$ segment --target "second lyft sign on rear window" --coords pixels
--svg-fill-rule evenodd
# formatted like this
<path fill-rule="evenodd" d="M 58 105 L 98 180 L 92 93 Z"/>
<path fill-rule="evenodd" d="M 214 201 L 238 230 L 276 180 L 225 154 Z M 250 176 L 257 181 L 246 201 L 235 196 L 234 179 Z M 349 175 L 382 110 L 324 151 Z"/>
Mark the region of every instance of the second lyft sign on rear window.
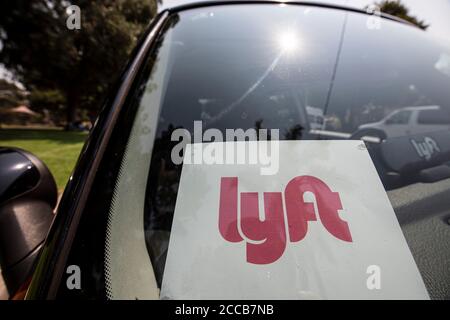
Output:
<path fill-rule="evenodd" d="M 361 141 L 281 141 L 279 145 L 279 171 L 272 175 L 261 175 L 259 165 L 239 164 L 184 164 L 179 188 L 161 294 L 161 299 L 302 299 L 307 298 L 352 299 L 428 299 L 428 294 L 401 230 L 396 217 L 365 146 Z M 370 270 L 377 270 L 377 285 L 369 286 Z M 187 147 L 185 158 L 190 156 L 195 148 Z M 266 142 L 227 142 L 232 144 L 247 143 L 261 144 Z"/>

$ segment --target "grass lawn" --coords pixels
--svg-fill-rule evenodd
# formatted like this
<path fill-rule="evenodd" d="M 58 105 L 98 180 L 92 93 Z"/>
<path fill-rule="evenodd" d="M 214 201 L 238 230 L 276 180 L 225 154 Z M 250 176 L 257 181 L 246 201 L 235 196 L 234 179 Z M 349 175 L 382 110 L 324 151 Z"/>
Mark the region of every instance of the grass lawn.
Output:
<path fill-rule="evenodd" d="M 32 153 L 41 159 L 49 168 L 55 178 L 58 187 L 58 191 L 62 192 L 73 169 L 85 140 L 87 136 L 87 133 L 75 132 L 67 132 L 60 130 L 39 130 L 19 129 L 0 129 L 0 146 L 10 146 L 22 148 Z"/>

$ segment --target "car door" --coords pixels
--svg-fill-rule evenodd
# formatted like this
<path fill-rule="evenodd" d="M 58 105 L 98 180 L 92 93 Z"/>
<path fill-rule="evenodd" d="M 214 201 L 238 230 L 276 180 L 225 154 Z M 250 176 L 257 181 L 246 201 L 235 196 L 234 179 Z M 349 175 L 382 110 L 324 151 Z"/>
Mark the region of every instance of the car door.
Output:
<path fill-rule="evenodd" d="M 415 129 L 415 125 L 411 122 L 412 112 L 408 110 L 400 110 L 389 117 L 385 120 L 384 124 L 386 135 L 389 137 L 396 137 L 408 135 Z"/>

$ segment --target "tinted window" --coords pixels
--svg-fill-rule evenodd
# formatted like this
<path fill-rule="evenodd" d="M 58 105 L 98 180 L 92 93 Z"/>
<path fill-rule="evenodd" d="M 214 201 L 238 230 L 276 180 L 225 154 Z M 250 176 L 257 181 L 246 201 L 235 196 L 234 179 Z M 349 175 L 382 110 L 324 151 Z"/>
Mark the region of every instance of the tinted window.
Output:
<path fill-rule="evenodd" d="M 387 123 L 392 124 L 408 124 L 409 120 L 410 120 L 411 112 L 409 111 L 401 111 L 396 113 L 387 119 Z"/>
<path fill-rule="evenodd" d="M 425 124 L 432 125 L 441 124 L 445 125 L 445 124 L 449 125 L 450 123 L 450 110 L 444 109 L 437 109 L 435 110 L 424 110 L 419 113 L 418 119 L 418 123 L 421 124 Z"/>

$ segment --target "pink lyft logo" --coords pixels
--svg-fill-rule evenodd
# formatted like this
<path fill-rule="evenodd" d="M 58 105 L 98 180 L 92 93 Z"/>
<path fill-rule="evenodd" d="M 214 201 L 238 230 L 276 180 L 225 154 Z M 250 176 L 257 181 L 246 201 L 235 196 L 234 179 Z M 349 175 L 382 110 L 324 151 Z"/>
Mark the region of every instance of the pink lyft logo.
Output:
<path fill-rule="evenodd" d="M 344 241 L 353 242 L 347 222 L 340 219 L 338 212 L 342 207 L 339 194 L 331 191 L 329 187 L 321 180 L 312 176 L 298 176 L 289 181 L 285 189 L 284 194 L 287 222 L 290 241 L 295 242 L 301 241 L 306 235 L 309 221 L 317 221 L 314 207 L 314 203 L 305 202 L 303 198 L 304 192 L 312 192 L 315 196 L 318 214 L 323 225 L 333 236 Z M 273 263 L 281 257 L 286 247 L 286 230 L 283 206 L 282 192 L 263 192 L 265 218 L 262 222 L 259 217 L 258 192 L 242 192 L 240 196 L 240 225 L 242 234 L 249 240 L 264 242 L 257 244 L 246 242 L 247 262 L 255 264 L 266 264 Z M 223 238 L 230 242 L 239 242 L 244 240 L 239 231 L 238 226 L 238 177 L 221 177 L 219 216 L 219 230 Z"/>

